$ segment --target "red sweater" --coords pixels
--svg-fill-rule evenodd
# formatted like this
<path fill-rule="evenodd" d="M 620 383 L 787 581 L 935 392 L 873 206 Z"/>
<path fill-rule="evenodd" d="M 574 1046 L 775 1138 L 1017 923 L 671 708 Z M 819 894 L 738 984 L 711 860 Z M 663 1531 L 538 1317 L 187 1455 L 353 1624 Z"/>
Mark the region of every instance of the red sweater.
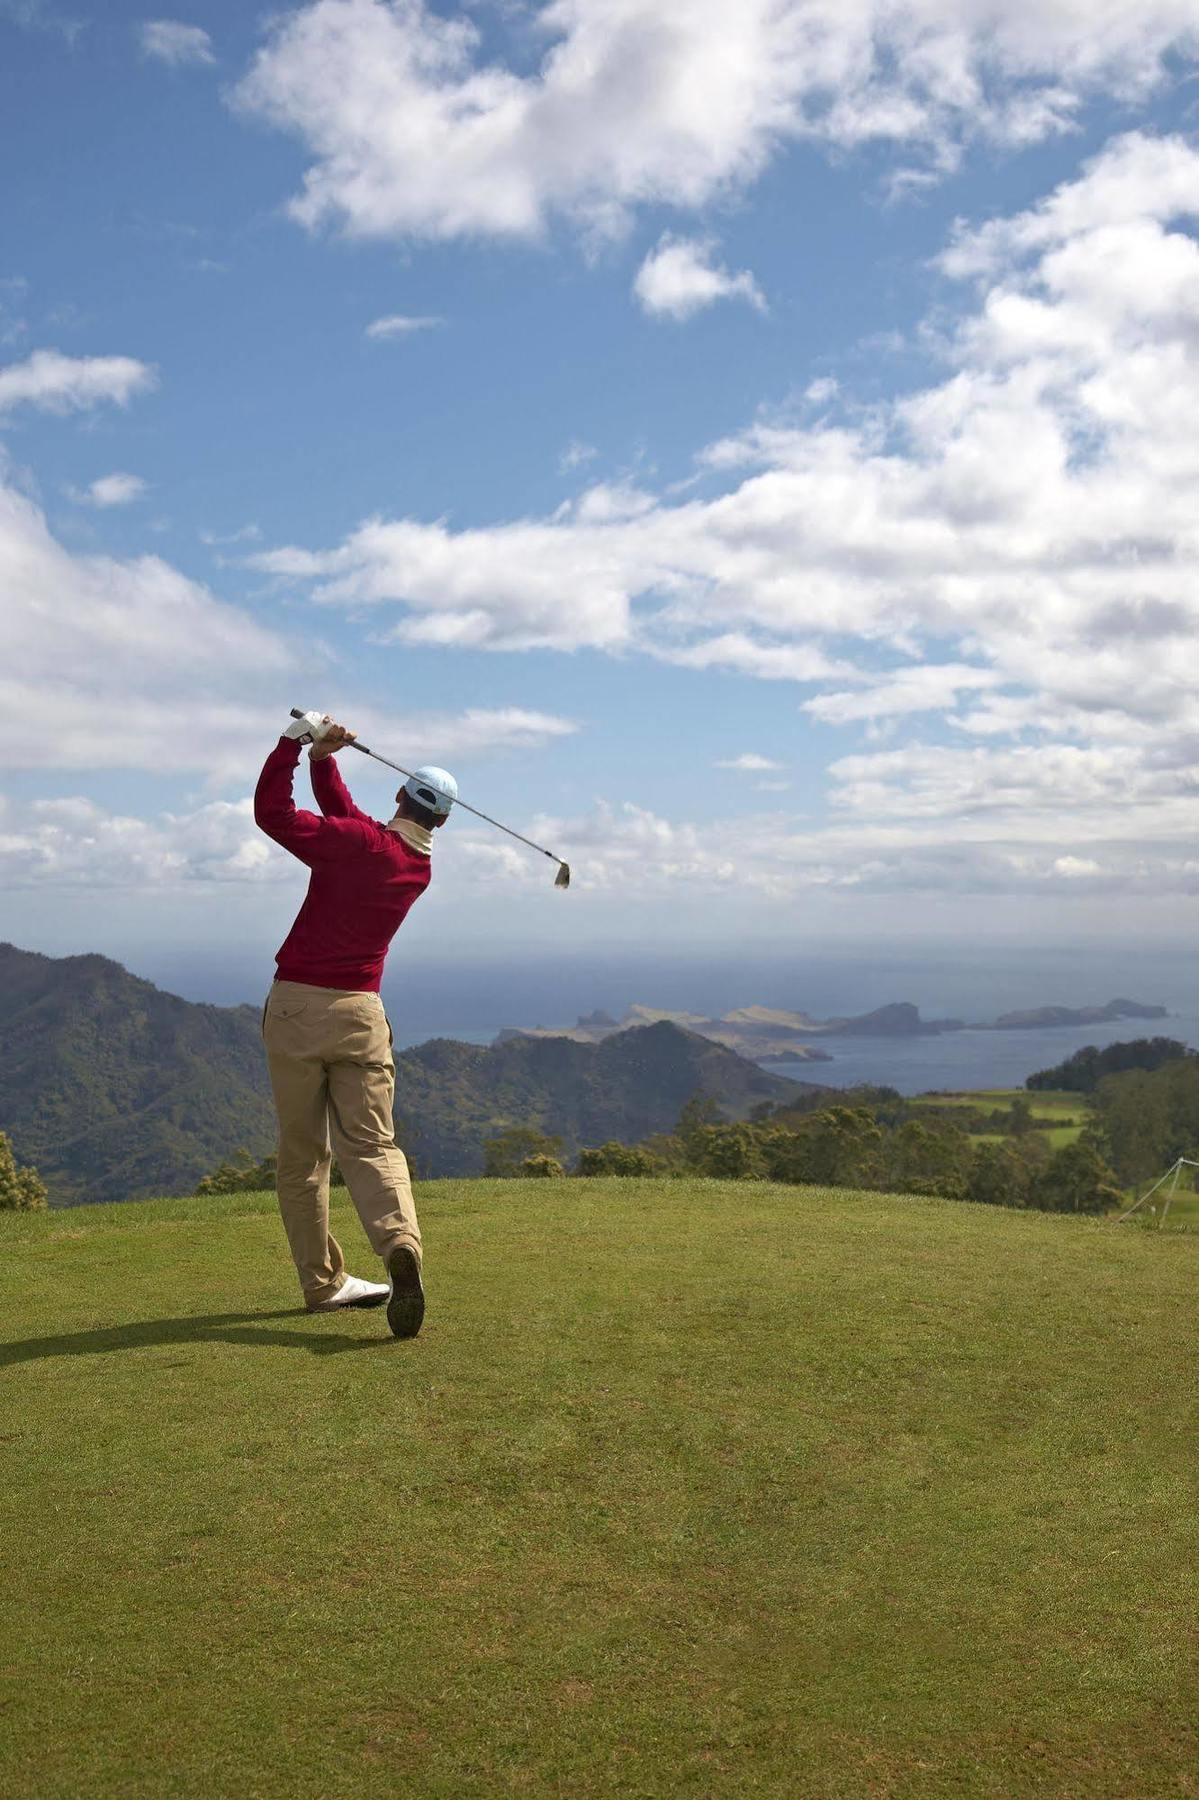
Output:
<path fill-rule="evenodd" d="M 329 988 L 378 992 L 388 945 L 410 908 L 430 882 L 430 858 L 412 849 L 397 834 L 356 809 L 331 755 L 310 764 L 313 788 L 324 817 L 296 808 L 291 791 L 301 746 L 297 740 L 282 738 L 266 760 L 255 791 L 255 820 L 261 829 L 311 869 L 307 895 L 286 940 L 277 954 L 277 978 Z"/>

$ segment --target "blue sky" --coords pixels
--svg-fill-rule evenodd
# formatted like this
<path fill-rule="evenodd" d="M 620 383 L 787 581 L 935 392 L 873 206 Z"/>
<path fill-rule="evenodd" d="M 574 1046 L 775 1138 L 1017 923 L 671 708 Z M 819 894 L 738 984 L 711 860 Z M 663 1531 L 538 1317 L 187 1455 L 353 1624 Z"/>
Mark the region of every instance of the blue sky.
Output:
<path fill-rule="evenodd" d="M 276 13 L 201 3 L 168 18 L 135 6 L 0 0 L 0 161 L 6 172 L 0 263 L 0 578 L 16 651 L 0 684 L 14 734 L 0 786 L 1 932 L 34 949 L 261 951 L 264 968 L 299 896 L 299 872 L 256 838 L 245 808 L 257 768 L 291 702 L 335 711 L 393 756 L 444 761 L 472 800 L 570 855 L 580 879 L 569 897 L 554 894 L 539 862 L 456 820 L 439 852 L 439 884 L 409 928 L 414 952 L 500 958 L 511 951 L 872 944 L 886 938 L 1039 943 L 1186 931 L 1199 867 L 1193 856 L 1195 542 L 1188 503 L 1199 296 L 1199 156 L 1191 141 L 1199 4 L 863 6 L 850 22 L 832 0 L 564 0 L 557 6 L 326 0 Z M 367 764 L 346 770 L 363 802 L 386 817 L 390 788 Z"/>

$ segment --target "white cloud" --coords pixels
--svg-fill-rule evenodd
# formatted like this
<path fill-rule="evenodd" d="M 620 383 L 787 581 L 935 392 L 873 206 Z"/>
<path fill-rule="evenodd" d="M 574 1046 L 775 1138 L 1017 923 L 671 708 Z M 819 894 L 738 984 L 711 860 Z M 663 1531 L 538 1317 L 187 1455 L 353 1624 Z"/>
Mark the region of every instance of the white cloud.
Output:
<path fill-rule="evenodd" d="M 157 386 L 156 370 L 132 358 L 121 356 L 71 358 L 54 350 L 38 350 L 23 361 L 0 367 L 0 416 L 22 404 L 55 414 L 83 410 L 106 401 L 125 406 L 134 395 Z"/>
<path fill-rule="evenodd" d="M 252 522 L 244 526 L 224 535 L 205 530 L 199 532 L 200 540 L 207 546 L 226 546 L 261 540 L 262 532 L 257 523 Z"/>
<path fill-rule="evenodd" d="M 561 454 L 559 461 L 559 473 L 569 473 L 594 459 L 597 453 L 596 448 L 579 439 L 572 439 Z"/>
<path fill-rule="evenodd" d="M 941 712 L 956 705 L 960 694 L 992 690 L 1002 685 L 1003 678 L 995 669 L 926 663 L 889 673 L 851 691 L 826 693 L 804 702 L 804 710 L 823 722 L 842 725 L 857 721 L 875 721 L 920 713 Z"/>
<path fill-rule="evenodd" d="M 18 809 L 0 794 L 0 883 L 11 889 L 41 886 L 126 889 L 171 888 L 183 883 L 258 883 L 294 877 L 295 863 L 263 835 L 254 823 L 252 799 L 218 800 L 181 812 L 167 811 L 149 818 L 118 814 L 84 796 L 24 802 Z M 390 730 L 410 743 L 414 762 L 438 756 L 472 758 L 502 750 L 534 747 L 574 731 L 572 722 L 520 709 L 474 710 L 460 715 L 420 714 L 391 719 Z M 346 775 L 364 809 L 388 817 L 396 778 L 343 754 Z M 270 732 L 260 732 L 248 764 L 252 771 L 271 746 Z M 361 711 L 353 715 L 359 723 L 384 723 Z M 223 722 L 211 711 L 206 717 L 217 730 Z M 469 838 L 460 854 L 474 860 Z M 308 781 L 302 776 L 299 804 Z"/>
<path fill-rule="evenodd" d="M 365 327 L 365 336 L 369 339 L 378 340 L 407 335 L 440 326 L 445 322 L 442 318 L 435 316 L 412 316 L 396 314 L 377 318 Z"/>
<path fill-rule="evenodd" d="M 712 239 L 684 239 L 667 233 L 643 262 L 636 275 L 632 289 L 644 311 L 653 316 L 683 321 L 720 299 L 743 299 L 760 311 L 766 311 L 766 300 L 749 270 L 733 274 L 713 260 L 716 248 Z"/>
<path fill-rule="evenodd" d="M 771 772 L 779 770 L 785 765 L 756 753 L 745 753 L 734 758 L 719 760 L 714 766 L 722 769 L 745 772 Z"/>
<path fill-rule="evenodd" d="M 44 0 L 0 0 L 0 18 L 7 19 L 19 26 L 29 29 L 37 29 L 59 33 L 72 48 L 85 27 L 85 22 L 60 13 Z"/>
<path fill-rule="evenodd" d="M 262 710 L 262 689 L 283 684 L 300 659 L 286 643 L 155 556 L 124 561 L 104 556 L 74 556 L 55 540 L 35 503 L 4 481 L 0 465 L 0 589 L 5 595 L 5 655 L 0 665 L 0 705 L 14 735 L 6 760 L 14 767 L 71 768 L 141 768 L 161 773 L 195 769 L 222 775 L 247 765 L 238 759 L 253 756 L 271 722 Z"/>
<path fill-rule="evenodd" d="M 1199 533 L 1192 500 L 1199 478 L 1199 244 L 1186 226 L 1199 216 L 1199 150 L 1135 134 L 1115 141 L 1045 202 L 1012 218 L 957 232 L 945 266 L 978 284 L 960 325 L 940 339 L 947 369 L 936 383 L 840 422 L 759 423 L 707 450 L 698 462 L 718 491 L 675 496 L 597 486 L 548 517 L 455 531 L 443 522 L 370 520 L 330 551 L 277 550 L 255 561 L 310 584 L 321 604 L 381 609 L 399 640 L 506 650 L 540 647 L 646 653 L 677 665 L 814 685 L 806 712 L 821 727 L 903 730 L 930 714 L 942 739 L 840 761 L 829 773 L 843 815 L 918 829 L 898 859 L 863 843 L 862 864 L 887 882 L 941 870 L 952 886 L 974 871 L 981 885 L 1064 879 L 1054 859 L 1100 860 L 1085 881 L 1136 884 L 1140 866 L 1186 882 L 1175 846 L 1193 826 L 1199 738 Z M 1097 845 L 1138 843 L 1115 857 Z"/>
<path fill-rule="evenodd" d="M 539 66 L 530 70 L 485 60 L 482 34 L 468 18 L 434 12 L 423 0 L 318 0 L 279 16 L 235 95 L 238 105 L 301 137 L 314 159 L 290 211 L 309 228 L 336 221 L 358 236 L 532 236 L 561 214 L 602 235 L 623 229 L 634 209 L 653 204 L 695 209 L 754 179 L 787 141 L 811 140 L 840 150 L 879 141 L 907 148 L 916 160 L 899 181 L 917 185 L 952 166 L 964 142 L 979 137 L 1015 148 L 1071 128 L 1084 103 L 1097 94 L 1140 99 L 1168 75 L 1171 58 L 1193 59 L 1199 42 L 1194 0 L 974 0 L 860 0 L 613 0 L 552 0 L 536 9 L 529 38 L 546 46 Z"/>
<path fill-rule="evenodd" d="M 104 509 L 125 505 L 141 498 L 147 492 L 147 483 L 140 477 L 129 473 L 116 472 L 93 480 L 87 488 L 74 496 L 83 503 Z"/>
<path fill-rule="evenodd" d="M 258 764 L 281 727 L 286 694 L 347 719 L 373 747 L 422 760 L 463 759 L 551 744 L 576 730 L 572 721 L 547 712 L 511 707 L 387 713 L 362 704 L 360 693 L 332 675 L 319 645 L 274 633 L 154 555 L 129 559 L 72 554 L 53 537 L 39 508 L 6 479 L 0 461 L 0 592 L 4 597 L 5 655 L 0 661 L 0 705 L 10 736 L 4 760 L 11 769 L 139 769 L 164 777 L 188 771 L 218 782 L 244 779 Z"/>
<path fill-rule="evenodd" d="M 209 65 L 215 62 L 210 34 L 202 28 L 173 20 L 144 21 L 137 29 L 143 54 L 173 67 L 188 65 Z"/>

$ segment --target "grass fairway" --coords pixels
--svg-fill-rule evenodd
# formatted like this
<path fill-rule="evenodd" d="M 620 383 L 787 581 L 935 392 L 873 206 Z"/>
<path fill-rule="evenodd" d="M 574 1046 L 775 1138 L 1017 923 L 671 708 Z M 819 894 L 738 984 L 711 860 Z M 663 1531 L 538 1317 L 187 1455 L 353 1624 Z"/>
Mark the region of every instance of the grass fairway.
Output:
<path fill-rule="evenodd" d="M 1076 1141 L 1089 1115 L 1087 1096 L 1074 1092 L 1051 1090 L 1041 1091 L 1009 1088 L 926 1094 L 912 1098 L 912 1105 L 949 1109 L 978 1110 L 989 1113 L 996 1110 L 1009 1111 L 1015 1099 L 1026 1101 L 1034 1118 L 1052 1122 L 1043 1134 L 1049 1148 L 1055 1151 Z M 1002 1132 L 971 1133 L 974 1142 L 1003 1142 Z"/>
<path fill-rule="evenodd" d="M 0 1214 L 5 1300 L 0 1329 L 0 1444 L 6 1564 L 0 1649 L 0 1793 L 43 1796 L 496 1796 L 1199 1795 L 1199 1485 L 1194 1357 L 1199 1289 L 1197 1237 L 924 1200 L 709 1182 L 440 1183 L 422 1190 L 431 1311 L 417 1341 L 390 1341 L 380 1314 L 301 1315 L 270 1197 L 150 1203 L 30 1217 Z M 342 1206 L 338 1234 L 357 1250 L 361 1236 Z"/>

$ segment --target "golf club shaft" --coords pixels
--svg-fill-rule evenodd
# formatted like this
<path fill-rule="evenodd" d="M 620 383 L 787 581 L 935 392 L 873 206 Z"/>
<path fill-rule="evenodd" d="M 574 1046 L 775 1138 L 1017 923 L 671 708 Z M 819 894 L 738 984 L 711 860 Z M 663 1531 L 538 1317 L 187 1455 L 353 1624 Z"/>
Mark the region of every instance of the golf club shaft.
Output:
<path fill-rule="evenodd" d="M 559 864 L 560 867 L 566 867 L 565 860 L 457 797 L 454 804 Z M 353 748 L 406 777 L 411 776 L 414 772 L 406 769 L 367 747 L 356 740 L 352 740 L 347 747 Z M 301 719 L 304 715 L 301 709 L 291 708 L 291 716 Z"/>
<path fill-rule="evenodd" d="M 459 806 L 476 817 L 498 829 L 561 865 L 564 861 L 560 857 L 467 803 L 459 797 L 454 800 L 454 805 Z M 354 740 L 347 747 L 358 750 L 384 765 L 406 776 L 412 775 L 413 771 L 407 770 Z"/>

